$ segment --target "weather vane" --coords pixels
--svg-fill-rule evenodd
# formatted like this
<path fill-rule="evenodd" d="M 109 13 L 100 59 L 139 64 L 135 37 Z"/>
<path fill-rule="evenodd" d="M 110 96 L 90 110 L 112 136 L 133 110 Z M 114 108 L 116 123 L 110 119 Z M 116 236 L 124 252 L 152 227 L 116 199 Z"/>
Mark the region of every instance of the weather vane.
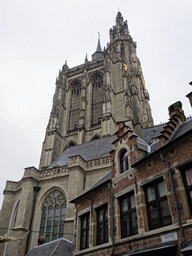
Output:
<path fill-rule="evenodd" d="M 98 36 L 100 39 L 100 32 L 98 32 Z"/>

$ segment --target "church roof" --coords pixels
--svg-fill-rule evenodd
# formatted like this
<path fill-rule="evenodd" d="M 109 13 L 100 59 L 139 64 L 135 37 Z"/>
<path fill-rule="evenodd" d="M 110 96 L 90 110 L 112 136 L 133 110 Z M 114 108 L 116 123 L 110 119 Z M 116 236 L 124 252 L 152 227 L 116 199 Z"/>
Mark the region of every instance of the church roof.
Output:
<path fill-rule="evenodd" d="M 72 256 L 72 242 L 64 238 L 60 238 L 60 239 L 55 240 L 33 248 L 33 249 L 26 254 L 26 256 L 34 256 L 32 255 L 39 256 L 55 256 L 53 255 L 62 256 Z"/>
<path fill-rule="evenodd" d="M 73 146 L 68 148 L 47 168 L 50 169 L 54 167 L 68 165 L 69 159 L 69 157 L 80 155 L 85 161 L 89 161 L 91 160 L 109 156 L 110 155 L 109 153 L 113 148 L 112 142 L 116 139 L 116 135 L 111 136 L 98 139 L 82 144 Z"/>
<path fill-rule="evenodd" d="M 153 143 L 152 142 L 152 139 L 155 138 L 156 138 L 161 135 L 161 132 L 165 129 L 163 128 L 167 125 L 166 124 L 163 124 L 155 126 L 148 128 L 144 129 L 143 131 L 143 135 L 144 141 L 148 143 L 149 144 Z"/>

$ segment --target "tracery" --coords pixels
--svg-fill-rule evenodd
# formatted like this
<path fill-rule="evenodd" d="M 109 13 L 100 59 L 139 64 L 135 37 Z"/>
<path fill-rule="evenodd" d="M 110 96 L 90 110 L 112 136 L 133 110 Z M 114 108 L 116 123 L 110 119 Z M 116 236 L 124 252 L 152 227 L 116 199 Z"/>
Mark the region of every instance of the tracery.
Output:
<path fill-rule="evenodd" d="M 49 194 L 45 199 L 43 203 L 40 228 L 40 237 L 41 235 L 45 236 L 45 241 L 47 242 L 63 237 L 64 231 L 64 224 L 66 213 L 66 200 L 65 196 L 60 190 L 56 189 L 49 193 Z"/>

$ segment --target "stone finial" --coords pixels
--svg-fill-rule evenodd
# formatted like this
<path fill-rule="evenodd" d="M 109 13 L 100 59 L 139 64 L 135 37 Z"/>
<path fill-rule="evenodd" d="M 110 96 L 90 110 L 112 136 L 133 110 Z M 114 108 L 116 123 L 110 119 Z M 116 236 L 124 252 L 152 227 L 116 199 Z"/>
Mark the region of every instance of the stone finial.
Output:
<path fill-rule="evenodd" d="M 67 60 L 65 60 L 65 64 L 63 65 L 63 69 L 64 73 L 68 73 L 66 72 L 70 69 L 69 68 L 67 64 Z"/>
<path fill-rule="evenodd" d="M 85 61 L 86 63 L 88 61 L 87 54 L 86 52 Z"/>

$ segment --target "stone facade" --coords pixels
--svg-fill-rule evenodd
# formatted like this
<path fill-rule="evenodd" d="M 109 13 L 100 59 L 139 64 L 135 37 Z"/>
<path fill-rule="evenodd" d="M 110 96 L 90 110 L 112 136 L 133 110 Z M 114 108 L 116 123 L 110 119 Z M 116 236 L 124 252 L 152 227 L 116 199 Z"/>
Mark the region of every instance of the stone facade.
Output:
<path fill-rule="evenodd" d="M 102 53 L 99 39 L 97 49 L 93 56 L 93 60 L 89 61 L 85 58 L 85 63 L 73 68 L 69 68 L 66 63 L 59 72 L 56 82 L 56 88 L 53 100 L 53 105 L 49 121 L 47 128 L 40 161 L 40 170 L 45 169 L 61 154 L 68 144 L 72 142 L 76 145 L 90 141 L 96 135 L 101 137 L 110 135 L 117 131 L 117 122 L 123 121 L 142 137 L 142 129 L 153 126 L 153 121 L 149 104 L 149 95 L 145 87 L 141 66 L 138 58 L 136 54 L 136 45 L 129 33 L 127 22 L 123 20 L 121 13 L 118 13 L 116 20 L 116 25 L 110 29 L 110 41 Z"/>

